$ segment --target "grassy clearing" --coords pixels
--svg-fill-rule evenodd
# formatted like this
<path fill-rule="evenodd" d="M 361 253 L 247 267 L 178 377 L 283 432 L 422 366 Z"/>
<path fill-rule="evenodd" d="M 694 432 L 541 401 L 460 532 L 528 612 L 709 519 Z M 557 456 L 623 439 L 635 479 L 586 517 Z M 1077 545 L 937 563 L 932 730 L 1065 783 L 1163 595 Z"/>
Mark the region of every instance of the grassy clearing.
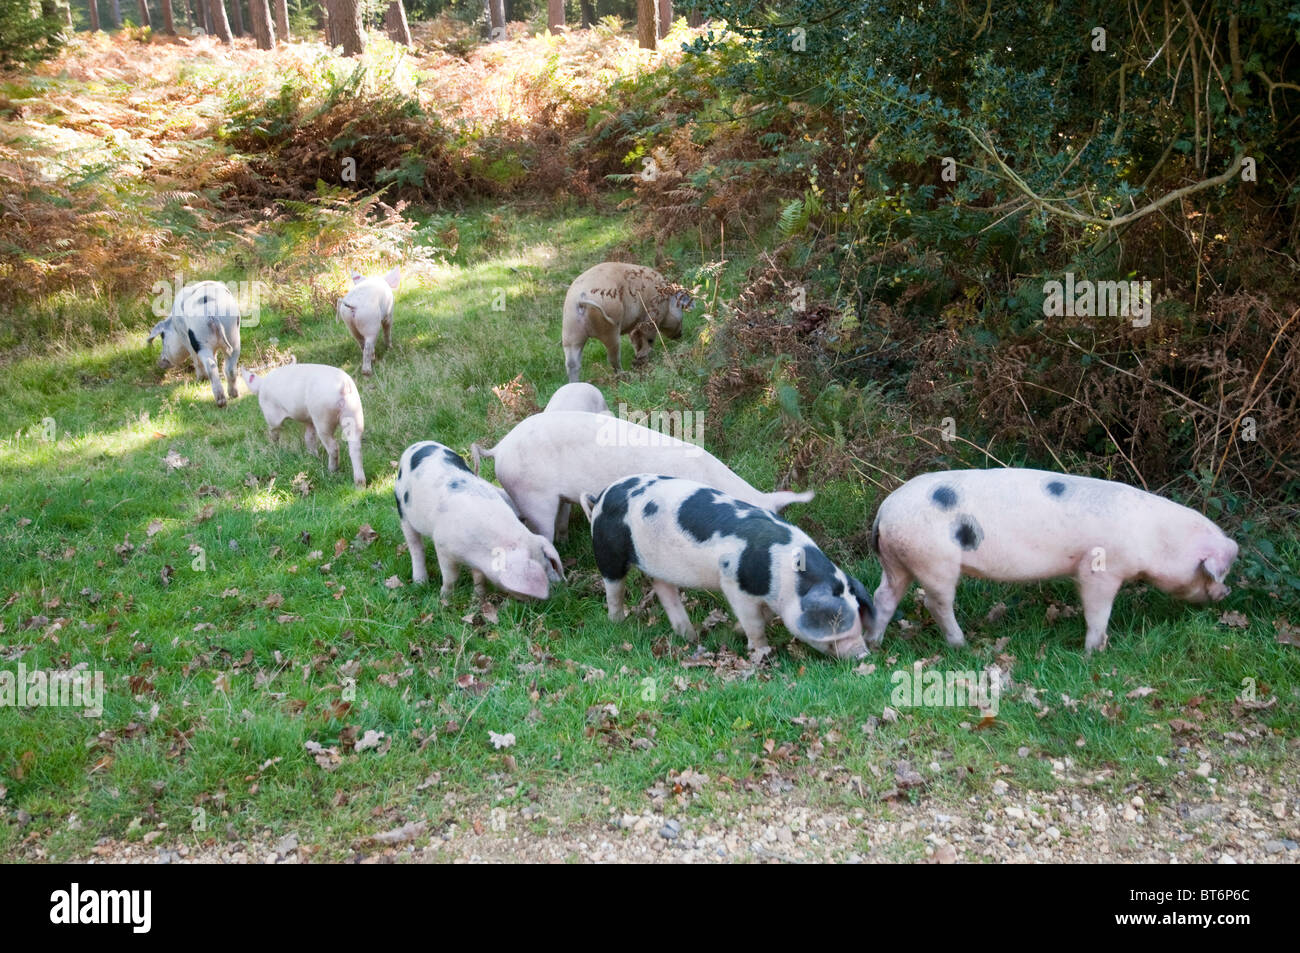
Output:
<path fill-rule="evenodd" d="M 514 418 L 491 389 L 522 374 L 541 404 L 564 379 L 558 340 L 561 298 L 572 275 L 631 241 L 627 218 L 571 209 L 558 216 L 480 208 L 460 216 L 460 251 L 400 290 L 393 351 L 380 353 L 375 379 L 364 381 L 366 491 L 307 455 L 292 424 L 281 447 L 270 447 L 255 399 L 244 395 L 219 412 L 206 385 L 175 371 L 161 382 L 142 340 L 151 319 L 141 312 L 130 335 L 87 341 L 70 337 L 50 355 L 11 363 L 0 383 L 0 548 L 0 654 L 5 670 L 88 666 L 106 673 L 105 713 L 96 721 L 71 710 L 0 708 L 0 850 L 11 856 L 35 839 L 55 858 L 83 854 L 99 836 L 208 838 L 291 831 L 335 857 L 373 833 L 413 820 L 490 825 L 492 808 L 541 801 L 551 815 L 583 820 L 644 806 L 648 789 L 664 788 L 669 810 L 711 811 L 784 783 L 806 785 L 820 797 L 883 809 L 877 796 L 898 786 L 895 763 L 907 759 L 925 779 L 900 795 L 950 801 L 987 787 L 996 773 L 1018 786 L 1058 784 L 1050 761 L 1067 759 L 1109 785 L 1160 784 L 1211 750 L 1217 773 L 1277 769 L 1295 758 L 1297 652 L 1274 642 L 1270 619 L 1287 609 L 1244 591 L 1216 610 L 1193 610 L 1146 590 L 1129 591 L 1118 600 L 1107 654 L 1083 657 L 1081 618 L 1045 619 L 1049 602 L 1074 603 L 1069 586 L 963 585 L 958 608 L 974 647 L 951 654 L 910 596 L 880 655 L 861 668 L 830 662 L 785 642 L 769 668 L 744 679 L 733 659 L 695 667 L 659 614 L 610 624 L 580 514 L 564 555 L 570 583 L 548 604 L 501 602 L 494 622 L 475 609 L 467 576 L 449 609 L 439 608 L 436 587 L 413 588 L 390 493 L 397 459 L 405 445 L 431 436 L 465 452 L 472 441 L 504 435 Z M 999 658 L 1037 698 L 1009 691 L 996 722 L 981 731 L 973 708 L 904 709 L 896 724 L 879 720 L 891 699 L 891 673 L 923 660 L 938 668 L 980 668 Z M 615 382 L 596 343 L 586 353 L 585 376 L 631 407 L 699 407 L 702 318 L 692 316 L 685 339 Z M 879 572 L 864 543 L 878 491 L 857 481 L 835 480 L 790 514 L 873 589 Z M 706 422 L 705 444 L 759 486 L 779 478 L 783 427 L 776 407 L 758 404 Z M 284 352 L 358 372 L 359 350 L 330 314 L 318 314 L 295 333 L 274 309 L 243 336 L 247 365 Z M 1247 677 L 1272 707 L 1245 711 L 1232 703 Z M 690 769 L 710 779 L 676 800 L 670 776 Z M 725 301 L 749 263 L 734 253 L 720 280 Z M 707 648 L 744 645 L 725 622 L 704 637 Z M 701 263 L 692 247 L 664 246 L 682 274 Z M 1215 624 L 1224 607 L 1256 620 L 1240 631 Z M 699 594 L 687 603 L 698 623 L 719 602 Z M 488 732 L 515 734 L 514 747 L 495 750 Z M 1285 561 L 1300 559 L 1295 540 L 1277 540 Z M 46 417 L 58 428 L 54 443 L 35 435 Z M 384 733 L 378 748 L 356 750 L 368 731 Z M 1000 622 L 981 622 L 999 600 L 1007 605 Z M 188 833 L 199 808 L 208 830 Z M 168 469 L 169 451 L 189 463 Z"/>

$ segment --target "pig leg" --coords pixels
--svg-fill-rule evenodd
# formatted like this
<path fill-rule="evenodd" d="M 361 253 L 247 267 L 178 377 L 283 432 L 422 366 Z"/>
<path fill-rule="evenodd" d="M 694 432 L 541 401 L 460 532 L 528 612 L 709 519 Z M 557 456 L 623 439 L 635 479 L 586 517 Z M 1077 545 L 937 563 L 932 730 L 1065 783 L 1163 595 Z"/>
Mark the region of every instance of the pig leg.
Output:
<path fill-rule="evenodd" d="M 617 329 L 612 329 L 600 338 L 605 346 L 610 365 L 616 374 L 621 373 L 621 336 Z"/>
<path fill-rule="evenodd" d="M 364 348 L 365 342 L 364 336 L 353 322 L 347 322 L 347 327 L 354 338 L 358 345 Z"/>
<path fill-rule="evenodd" d="M 737 581 L 724 576 L 721 580 L 721 590 L 746 636 L 750 661 L 757 663 L 772 651 L 765 635 L 764 605 L 761 600 L 744 592 Z"/>
<path fill-rule="evenodd" d="M 956 648 L 966 645 L 966 641 L 953 611 L 953 603 L 957 586 L 961 574 L 959 563 L 949 567 L 927 567 L 924 573 L 917 573 L 917 580 L 925 591 L 925 605 L 942 632 L 949 646 Z M 878 616 L 884 615 L 877 610 Z"/>
<path fill-rule="evenodd" d="M 306 422 L 304 432 L 304 443 L 308 452 L 314 456 L 318 455 L 319 449 L 319 442 L 317 432 L 314 426 L 311 422 Z"/>
<path fill-rule="evenodd" d="M 205 347 L 198 352 L 198 357 L 204 368 L 210 381 L 213 394 L 218 408 L 224 408 L 227 402 L 226 395 L 223 389 L 219 366 L 212 352 Z"/>
<path fill-rule="evenodd" d="M 363 375 L 370 376 L 373 372 L 373 364 L 377 334 L 372 332 L 366 335 L 364 339 L 363 346 L 362 366 L 361 371 Z"/>
<path fill-rule="evenodd" d="M 240 350 L 237 348 L 228 355 L 225 364 L 225 373 L 231 398 L 238 396 L 238 386 L 237 388 L 238 375 L 237 371 L 238 361 Z"/>
<path fill-rule="evenodd" d="M 1076 580 L 1083 608 L 1086 625 L 1085 649 L 1087 653 L 1104 649 L 1107 643 L 1107 627 L 1115 597 L 1122 583 L 1109 573 L 1092 571 L 1090 559 L 1080 567 Z"/>
<path fill-rule="evenodd" d="M 612 621 L 620 621 L 628 617 L 625 603 L 626 589 L 626 578 L 617 580 L 604 579 L 608 617 Z"/>
<path fill-rule="evenodd" d="M 521 518 L 530 530 L 542 536 L 553 544 L 560 502 L 558 497 L 549 497 L 534 493 L 526 493 L 516 497 L 512 496 Z"/>
<path fill-rule="evenodd" d="M 459 577 L 459 569 L 454 558 L 439 551 L 437 557 L 442 578 L 442 585 L 440 591 L 440 600 L 443 605 L 448 605 L 455 585 Z"/>
<path fill-rule="evenodd" d="M 883 572 L 881 582 L 873 597 L 875 613 L 871 630 L 866 640 L 871 647 L 878 646 L 882 640 L 884 631 L 893 617 L 899 603 L 912 581 L 912 575 L 900 565 L 882 556 Z"/>
<path fill-rule="evenodd" d="M 475 597 L 481 602 L 486 599 L 486 592 L 485 577 L 483 573 L 476 569 L 471 569 Z"/>
<path fill-rule="evenodd" d="M 361 451 L 361 432 L 352 419 L 348 418 L 342 422 L 343 433 L 348 446 L 354 478 L 354 485 L 360 488 L 366 487 L 366 482 Z"/>
<path fill-rule="evenodd" d="M 326 449 L 328 457 L 328 470 L 332 473 L 336 472 L 338 468 L 339 452 L 339 445 L 333 434 L 332 430 L 318 428 L 316 432 L 320 440 Z"/>
<path fill-rule="evenodd" d="M 571 513 L 571 504 L 562 501 L 558 507 L 555 530 L 555 541 L 562 542 L 567 542 L 569 534 L 569 524 Z"/>
<path fill-rule="evenodd" d="M 386 350 L 392 347 L 391 341 L 391 335 L 392 317 L 389 313 L 382 321 L 382 328 Z"/>
<path fill-rule="evenodd" d="M 569 383 L 574 383 L 580 381 L 581 367 L 581 358 L 583 347 L 582 343 L 575 346 L 564 345 L 565 363 Z"/>
<path fill-rule="evenodd" d="M 417 584 L 427 583 L 428 579 L 424 538 L 404 519 L 400 522 L 402 532 L 406 542 L 411 559 L 413 582 Z"/>
<path fill-rule="evenodd" d="M 670 583 L 655 579 L 653 583 L 653 589 L 664 609 L 675 634 L 690 642 L 696 642 L 698 637 L 682 601 L 679 589 Z"/>

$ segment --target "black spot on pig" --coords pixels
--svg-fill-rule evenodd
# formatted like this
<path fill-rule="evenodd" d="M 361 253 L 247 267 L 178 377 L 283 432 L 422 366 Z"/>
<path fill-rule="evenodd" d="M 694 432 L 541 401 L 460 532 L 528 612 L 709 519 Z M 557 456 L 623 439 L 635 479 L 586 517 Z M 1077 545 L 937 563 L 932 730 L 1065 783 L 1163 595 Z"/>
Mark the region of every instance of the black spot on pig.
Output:
<path fill-rule="evenodd" d="M 634 499 L 644 494 L 648 489 L 656 484 L 662 479 L 668 479 L 670 478 L 659 476 L 647 478 L 628 493 L 628 499 Z"/>
<path fill-rule="evenodd" d="M 399 519 L 403 518 L 403 507 L 401 498 L 397 496 L 396 488 L 394 492 L 395 501 L 399 517 Z"/>
<path fill-rule="evenodd" d="M 1046 490 L 1052 495 L 1059 498 L 1064 492 L 1066 488 L 1064 483 L 1058 480 L 1047 483 Z"/>
<path fill-rule="evenodd" d="M 600 512 L 596 517 L 592 526 L 593 549 L 597 566 L 603 578 L 613 581 L 625 578 L 631 565 L 636 562 L 636 552 L 630 528 L 627 523 L 629 492 L 631 481 L 625 480 L 611 485 L 605 490 L 598 501 Z"/>
<path fill-rule="evenodd" d="M 449 465 L 460 469 L 468 473 L 473 472 L 463 459 L 453 451 L 445 447 L 443 448 L 446 461 Z"/>
<path fill-rule="evenodd" d="M 716 534 L 740 538 L 745 541 L 737 574 L 741 589 L 749 595 L 767 595 L 772 587 L 771 568 L 773 547 L 789 543 L 793 537 L 789 527 L 769 512 L 749 504 L 724 498 L 719 491 L 703 488 L 695 492 L 682 503 L 677 515 L 678 524 L 695 541 L 705 543 Z"/>
<path fill-rule="evenodd" d="M 956 506 L 957 502 L 957 495 L 951 487 L 945 486 L 939 486 L 932 492 L 932 501 L 943 510 L 949 510 Z"/>
<path fill-rule="evenodd" d="M 873 522 L 870 546 L 872 551 L 879 555 L 880 526 L 879 514 Z"/>
<path fill-rule="evenodd" d="M 466 487 L 466 481 L 462 479 L 455 479 L 446 484 L 449 491 L 459 491 Z"/>
<path fill-rule="evenodd" d="M 424 459 L 439 449 L 440 445 L 432 442 L 428 442 L 420 446 L 411 456 L 410 460 L 413 472 L 418 468 Z"/>
<path fill-rule="evenodd" d="M 408 488 L 403 494 L 403 502 L 409 506 L 410 500 L 410 492 Z"/>
<path fill-rule="evenodd" d="M 196 307 L 203 309 L 205 313 L 209 303 L 209 299 L 206 292 L 194 303 Z"/>
<path fill-rule="evenodd" d="M 196 354 L 201 350 L 201 346 L 192 329 L 187 329 L 188 339 L 192 349 Z"/>
<path fill-rule="evenodd" d="M 803 568 L 796 573 L 796 590 L 801 598 L 817 586 L 828 585 L 833 596 L 840 596 L 844 590 L 844 584 L 839 577 L 836 567 L 822 551 L 814 546 L 808 545 L 803 548 Z"/>
<path fill-rule="evenodd" d="M 983 531 L 973 517 L 964 514 L 957 519 L 955 524 L 954 537 L 964 551 L 975 551 L 983 540 Z"/>
<path fill-rule="evenodd" d="M 643 517 L 649 517 L 658 512 L 658 507 L 656 503 L 652 501 L 648 501 L 643 508 Z"/>

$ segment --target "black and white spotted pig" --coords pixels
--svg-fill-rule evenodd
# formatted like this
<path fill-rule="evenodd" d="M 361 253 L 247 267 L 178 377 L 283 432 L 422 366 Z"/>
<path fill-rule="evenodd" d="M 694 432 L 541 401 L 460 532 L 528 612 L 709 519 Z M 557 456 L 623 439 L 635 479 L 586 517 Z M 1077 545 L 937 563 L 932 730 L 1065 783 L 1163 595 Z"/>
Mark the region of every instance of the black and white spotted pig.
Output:
<path fill-rule="evenodd" d="M 228 401 L 222 387 L 216 356 L 220 352 L 226 352 L 225 373 L 232 398 L 238 396 L 237 369 L 240 350 L 240 312 L 238 303 L 227 287 L 219 281 L 202 281 L 186 286 L 177 294 L 168 317 L 160 321 L 151 329 L 147 343 L 160 336 L 162 340 L 158 366 L 162 369 L 181 365 L 187 360 L 191 360 L 199 380 L 209 379 L 217 406 L 223 409 Z"/>
<path fill-rule="evenodd" d="M 872 602 L 863 584 L 834 565 L 804 532 L 770 512 L 692 480 L 644 474 L 619 480 L 599 494 L 587 494 L 581 502 L 591 522 L 596 563 L 604 579 L 609 617 L 616 622 L 625 617 L 625 580 L 632 565 L 646 572 L 676 634 L 693 641 L 697 636 L 681 600 L 679 586 L 722 592 L 747 637 L 751 658 L 757 661 L 770 651 L 763 629 L 771 614 L 780 617 L 792 635 L 821 652 L 840 658 L 855 658 L 867 654 L 863 634 L 873 617 Z"/>
<path fill-rule="evenodd" d="M 560 558 L 551 542 L 530 532 L 521 522 L 501 490 L 471 472 L 463 459 L 448 447 L 431 440 L 409 446 L 402 455 L 394 488 L 400 524 L 410 552 L 414 583 L 428 582 L 424 537 L 431 537 L 442 576 L 441 599 L 446 605 L 463 564 L 471 568 L 476 593 L 481 599 L 485 593 L 484 579 L 491 581 L 496 587 L 517 598 L 547 598 L 550 581 L 564 580 Z"/>
<path fill-rule="evenodd" d="M 1105 647 L 1112 603 L 1123 582 L 1140 579 L 1171 595 L 1195 603 L 1218 601 L 1230 592 L 1223 582 L 1239 549 L 1212 521 L 1185 506 L 1121 483 L 1036 470 L 1011 468 L 937 472 L 918 476 L 888 496 L 878 510 L 871 543 L 880 558 L 884 574 L 875 595 L 876 619 L 868 641 L 877 646 L 898 604 L 914 579 L 924 588 L 927 607 L 952 647 L 966 644 L 953 612 L 955 590 L 962 574 L 1004 582 L 1025 582 L 1070 576 L 1076 580 L 1084 610 L 1087 652 Z"/>

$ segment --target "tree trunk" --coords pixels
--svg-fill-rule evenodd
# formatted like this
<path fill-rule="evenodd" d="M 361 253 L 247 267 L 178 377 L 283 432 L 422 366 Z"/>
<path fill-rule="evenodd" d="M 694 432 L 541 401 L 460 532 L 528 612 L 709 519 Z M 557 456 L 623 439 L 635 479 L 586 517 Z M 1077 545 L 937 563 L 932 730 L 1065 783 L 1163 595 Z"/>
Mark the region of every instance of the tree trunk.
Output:
<path fill-rule="evenodd" d="M 561 32 L 565 25 L 565 4 L 564 0 L 548 0 L 548 25 L 549 31 L 553 34 Z"/>
<path fill-rule="evenodd" d="M 210 0 L 193 0 L 198 5 L 200 12 L 201 25 L 206 35 L 215 35 L 214 23 L 212 17 Z"/>
<path fill-rule="evenodd" d="M 658 0 L 658 31 L 657 35 L 659 39 L 663 39 L 667 34 L 671 28 L 673 17 L 672 0 Z"/>
<path fill-rule="evenodd" d="M 331 36 L 329 40 L 331 46 L 342 46 L 344 55 L 351 56 L 358 55 L 364 50 L 365 42 L 361 18 L 361 10 L 358 0 L 325 0 L 328 8 L 328 17 Z"/>
<path fill-rule="evenodd" d="M 249 9 L 252 32 L 257 48 L 264 50 L 272 50 L 275 45 L 275 37 L 268 0 L 249 0 Z"/>
<path fill-rule="evenodd" d="M 702 26 L 705 22 L 703 13 L 696 7 L 692 7 L 688 10 L 687 17 L 688 26 L 696 29 Z"/>
<path fill-rule="evenodd" d="M 161 7 L 163 18 L 163 28 L 165 33 L 172 35 L 176 34 L 174 19 L 174 13 L 172 4 L 172 0 L 161 0 Z"/>
<path fill-rule="evenodd" d="M 88 9 L 90 24 L 90 28 L 91 32 L 98 32 L 100 29 L 100 24 L 97 0 L 88 0 Z"/>
<path fill-rule="evenodd" d="M 392 0 L 386 10 L 384 23 L 386 32 L 390 39 L 397 43 L 409 46 L 413 45 L 406 14 L 402 0 Z"/>
<path fill-rule="evenodd" d="M 581 25 L 583 29 L 590 29 L 596 21 L 596 12 L 592 0 L 579 0 L 579 4 L 581 19 Z"/>
<path fill-rule="evenodd" d="M 147 3 L 147 0 L 138 0 L 138 7 L 140 15 L 140 22 L 139 26 L 144 27 L 151 26 L 151 19 Z"/>
<path fill-rule="evenodd" d="M 75 30 L 73 18 L 71 0 L 64 0 L 63 6 L 65 23 L 69 34 Z"/>
<path fill-rule="evenodd" d="M 111 7 L 112 21 L 114 29 L 120 29 L 122 25 L 122 19 L 120 5 L 120 0 L 111 0 Z"/>
<path fill-rule="evenodd" d="M 491 32 L 489 37 L 492 42 L 506 39 L 506 20 L 504 0 L 487 0 L 489 12 Z"/>
<path fill-rule="evenodd" d="M 230 17 L 229 22 L 234 36 L 241 37 L 247 34 L 246 32 L 241 5 L 241 0 L 230 0 Z"/>
<path fill-rule="evenodd" d="M 229 44 L 233 41 L 229 22 L 223 0 L 206 0 L 211 21 L 211 32 L 218 36 L 223 43 Z"/>
<path fill-rule="evenodd" d="M 272 0 L 272 9 L 274 17 L 276 35 L 279 41 L 288 43 L 290 39 L 289 18 L 287 4 L 287 0 Z"/>
<path fill-rule="evenodd" d="M 657 30 L 656 25 L 656 15 L 657 9 L 656 0 L 637 0 L 637 29 L 638 43 L 641 48 L 652 50 L 656 49 Z"/>

